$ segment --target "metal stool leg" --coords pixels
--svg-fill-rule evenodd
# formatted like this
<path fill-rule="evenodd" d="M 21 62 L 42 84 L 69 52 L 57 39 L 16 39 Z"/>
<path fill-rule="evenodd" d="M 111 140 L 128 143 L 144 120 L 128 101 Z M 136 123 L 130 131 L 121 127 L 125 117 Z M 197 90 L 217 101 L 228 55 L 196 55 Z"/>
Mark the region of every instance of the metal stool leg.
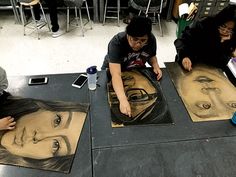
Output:
<path fill-rule="evenodd" d="M 88 19 L 90 24 L 90 29 L 92 29 L 92 21 L 91 20 L 89 11 L 87 1 L 85 0 L 85 4 L 87 12 Z"/>
<path fill-rule="evenodd" d="M 120 0 L 117 0 L 117 22 L 118 28 L 120 26 L 119 24 L 120 16 L 119 18 L 120 10 Z"/>
<path fill-rule="evenodd" d="M 71 8 L 67 7 L 67 23 L 66 32 L 70 31 L 69 30 L 70 18 L 70 11 L 69 13 L 70 9 Z"/>
<path fill-rule="evenodd" d="M 82 35 L 84 38 L 84 26 L 81 12 L 81 8 L 79 8 L 79 14 L 80 18 L 81 28 Z"/>
<path fill-rule="evenodd" d="M 79 26 L 78 16 L 78 12 L 76 11 L 78 11 L 77 7 L 74 7 L 75 13 L 76 26 Z"/>
<path fill-rule="evenodd" d="M 24 16 L 23 5 L 20 4 L 20 12 L 21 20 L 23 28 L 23 34 L 25 37 L 25 23 Z"/>
<path fill-rule="evenodd" d="M 105 25 L 106 16 L 107 8 L 107 1 L 109 0 L 106 0 L 105 3 L 104 14 L 103 21 L 103 25 Z"/>
<path fill-rule="evenodd" d="M 44 21 L 46 22 L 48 27 L 49 31 L 51 31 L 49 24 L 48 19 L 47 19 L 45 14 L 41 3 L 39 1 L 40 8 L 42 12 Z"/>
<path fill-rule="evenodd" d="M 161 37 L 163 37 L 163 33 L 161 24 L 160 15 L 158 12 L 158 22 L 161 35 Z"/>
<path fill-rule="evenodd" d="M 140 16 L 142 12 L 141 9 L 138 14 L 138 16 Z"/>
<path fill-rule="evenodd" d="M 38 39 L 40 39 L 39 34 L 39 30 L 37 26 L 37 21 L 36 23 L 35 15 L 33 10 L 33 6 L 30 6 L 30 9 L 33 21 L 35 28 L 37 32 Z"/>

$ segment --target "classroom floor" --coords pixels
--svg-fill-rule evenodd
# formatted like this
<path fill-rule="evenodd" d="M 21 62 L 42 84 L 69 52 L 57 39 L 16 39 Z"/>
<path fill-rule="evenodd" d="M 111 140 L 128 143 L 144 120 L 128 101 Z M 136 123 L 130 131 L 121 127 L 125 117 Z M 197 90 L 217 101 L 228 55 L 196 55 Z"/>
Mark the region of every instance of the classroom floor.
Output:
<path fill-rule="evenodd" d="M 59 21 L 60 27 L 64 34 L 57 38 L 52 38 L 46 27 L 41 30 L 40 35 L 41 39 L 39 41 L 35 33 L 29 35 L 23 36 L 23 30 L 21 25 L 16 23 L 12 11 L 0 11 L 0 64 L 7 72 L 8 76 L 23 75 L 32 75 L 49 74 L 66 73 L 85 72 L 87 67 L 94 65 L 98 66 L 99 71 L 103 61 L 104 57 L 107 51 L 107 46 L 110 39 L 117 33 L 124 30 L 126 25 L 121 20 L 119 28 L 117 25 L 116 20 L 110 20 L 104 26 L 100 23 L 94 23 L 91 31 L 88 24 L 85 28 L 86 32 L 83 38 L 81 34 L 80 28 L 74 29 L 66 33 L 66 13 L 60 12 L 59 15 Z M 160 37 L 160 33 L 158 25 L 153 25 L 153 32 L 157 39 L 157 57 L 161 67 L 165 67 L 164 62 L 174 61 L 176 51 L 173 43 L 176 37 L 176 25 L 172 20 L 171 22 L 162 20 L 162 25 L 164 33 L 164 37 Z"/>

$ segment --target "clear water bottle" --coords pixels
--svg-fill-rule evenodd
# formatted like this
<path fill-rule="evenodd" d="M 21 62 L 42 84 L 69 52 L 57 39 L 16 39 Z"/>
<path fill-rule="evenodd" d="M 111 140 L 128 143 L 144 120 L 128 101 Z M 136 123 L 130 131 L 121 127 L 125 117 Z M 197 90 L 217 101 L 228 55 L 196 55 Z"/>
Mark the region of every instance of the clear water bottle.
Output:
<path fill-rule="evenodd" d="M 96 66 L 92 66 L 88 68 L 87 69 L 88 84 L 89 91 L 90 90 L 94 90 L 96 89 L 97 75 L 97 68 Z"/>

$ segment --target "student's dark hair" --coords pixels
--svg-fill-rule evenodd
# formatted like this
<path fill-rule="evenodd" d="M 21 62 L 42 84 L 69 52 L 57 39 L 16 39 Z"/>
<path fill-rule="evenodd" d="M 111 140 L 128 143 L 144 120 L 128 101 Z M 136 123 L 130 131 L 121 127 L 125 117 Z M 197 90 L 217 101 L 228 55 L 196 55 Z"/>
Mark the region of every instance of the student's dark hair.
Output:
<path fill-rule="evenodd" d="M 0 145 L 0 159 L 1 163 L 22 166 L 32 168 L 42 169 L 47 170 L 65 172 L 63 173 L 68 173 L 70 172 L 71 164 L 73 161 L 73 155 L 61 156 L 44 159 L 35 159 L 27 158 L 11 154 L 11 153 L 6 150 L 8 149 L 6 149 Z"/>
<path fill-rule="evenodd" d="M 140 16 L 136 16 L 138 17 L 133 17 L 129 24 L 127 25 L 126 29 L 126 33 L 131 36 L 134 37 L 141 37 L 145 35 L 146 35 L 150 36 L 152 29 L 152 23 L 151 19 L 150 19 L 146 17 Z"/>
<path fill-rule="evenodd" d="M 216 22 L 218 26 L 222 25 L 226 22 L 230 21 L 234 21 L 236 24 L 236 5 L 229 5 L 226 7 L 221 11 L 217 14 L 215 16 Z"/>
<path fill-rule="evenodd" d="M 19 119 L 20 117 L 37 111 L 41 109 L 52 111 L 68 111 L 68 110 L 72 111 L 87 112 L 88 105 L 84 104 L 68 102 L 56 101 L 51 101 L 39 100 L 28 98 L 22 98 L 9 96 L 7 100 L 5 102 L 1 104 L 0 111 L 0 117 L 5 117 L 9 115 L 10 115 L 15 118 L 15 120 Z"/>

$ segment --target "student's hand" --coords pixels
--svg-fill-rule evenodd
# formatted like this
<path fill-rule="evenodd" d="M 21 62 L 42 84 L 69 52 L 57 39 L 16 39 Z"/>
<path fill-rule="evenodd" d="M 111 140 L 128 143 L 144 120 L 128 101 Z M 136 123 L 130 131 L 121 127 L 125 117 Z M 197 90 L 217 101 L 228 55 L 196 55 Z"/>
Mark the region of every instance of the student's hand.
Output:
<path fill-rule="evenodd" d="M 120 109 L 121 113 L 122 113 L 130 117 L 131 117 L 131 108 L 129 103 L 127 99 L 125 100 L 120 101 Z"/>
<path fill-rule="evenodd" d="M 15 122 L 13 117 L 9 116 L 5 117 L 0 119 L 0 130 L 11 130 L 15 128 L 16 122 Z"/>
<path fill-rule="evenodd" d="M 160 68 L 153 68 L 154 73 L 156 74 L 157 80 L 160 80 L 162 76 L 162 72 Z"/>
<path fill-rule="evenodd" d="M 185 70 L 190 71 L 192 70 L 192 64 L 191 60 L 187 57 L 186 57 L 182 60 L 182 64 Z"/>

